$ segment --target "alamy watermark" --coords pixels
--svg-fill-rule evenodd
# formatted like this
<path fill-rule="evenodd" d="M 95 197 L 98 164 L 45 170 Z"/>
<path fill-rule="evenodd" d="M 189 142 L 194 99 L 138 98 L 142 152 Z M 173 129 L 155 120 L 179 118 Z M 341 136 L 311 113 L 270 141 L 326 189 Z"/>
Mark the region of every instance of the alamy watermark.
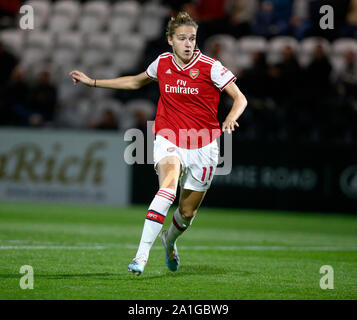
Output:
<path fill-rule="evenodd" d="M 30 5 L 22 5 L 19 12 L 21 15 L 20 19 L 19 20 L 19 25 L 21 29 L 26 30 L 33 30 L 34 28 L 34 8 Z"/>
<path fill-rule="evenodd" d="M 155 136 L 151 129 L 155 121 L 147 121 L 147 130 L 146 139 L 147 147 L 146 162 L 145 159 L 145 137 L 143 132 L 139 129 L 134 128 L 126 130 L 123 140 L 131 142 L 126 148 L 124 154 L 124 159 L 126 163 L 130 165 L 137 164 L 154 164 L 153 153 L 153 145 Z M 157 133 L 171 141 L 178 141 L 178 148 L 189 149 L 198 147 L 201 141 L 203 146 L 209 144 L 210 137 L 220 136 L 220 130 L 216 129 L 211 130 L 205 129 L 198 130 L 192 129 L 187 130 L 185 129 L 179 130 L 178 136 L 171 129 L 164 129 Z M 218 147 L 217 149 L 213 148 L 209 149 L 209 154 L 206 154 L 207 157 L 213 159 L 218 156 L 218 163 L 215 175 L 227 175 L 231 172 L 232 166 L 232 135 L 224 131 L 223 136 L 217 139 Z M 180 153 L 181 157 L 185 156 L 190 157 L 189 153 Z M 189 141 L 189 145 L 187 145 L 187 141 Z M 218 153 L 220 149 L 222 153 Z M 168 163 L 170 160 L 168 157 Z"/>
<path fill-rule="evenodd" d="M 24 290 L 29 289 L 34 289 L 34 271 L 32 266 L 28 265 L 24 265 L 20 267 L 20 273 L 25 275 L 20 278 L 19 287 Z"/>
<path fill-rule="evenodd" d="M 320 288 L 323 290 L 330 289 L 334 289 L 334 270 L 332 266 L 328 265 L 322 265 L 320 269 L 320 274 L 325 274 L 321 277 L 320 282 Z"/>
<path fill-rule="evenodd" d="M 324 30 L 329 29 L 334 29 L 334 10 L 332 6 L 328 5 L 323 5 L 322 7 L 321 5 L 319 12 L 324 15 L 320 18 L 319 24 L 320 28 Z"/>

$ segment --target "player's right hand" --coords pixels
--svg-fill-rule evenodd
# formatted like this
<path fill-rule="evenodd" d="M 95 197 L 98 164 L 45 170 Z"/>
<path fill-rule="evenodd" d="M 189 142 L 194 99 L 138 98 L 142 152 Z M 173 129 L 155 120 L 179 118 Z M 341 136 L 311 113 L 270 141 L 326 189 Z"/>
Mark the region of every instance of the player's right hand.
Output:
<path fill-rule="evenodd" d="M 81 82 L 86 85 L 89 86 L 93 86 L 94 84 L 94 80 L 85 75 L 84 73 L 77 70 L 74 70 L 69 73 L 70 77 L 71 76 L 74 83 L 75 84 L 79 82 Z"/>

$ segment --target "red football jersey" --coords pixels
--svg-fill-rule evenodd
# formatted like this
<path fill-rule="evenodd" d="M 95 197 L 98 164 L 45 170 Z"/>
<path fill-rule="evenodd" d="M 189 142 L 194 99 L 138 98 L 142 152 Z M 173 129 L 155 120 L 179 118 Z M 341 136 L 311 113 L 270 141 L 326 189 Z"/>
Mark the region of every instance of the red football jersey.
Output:
<path fill-rule="evenodd" d="M 195 55 L 189 64 L 184 67 L 179 66 L 172 53 L 163 53 L 150 65 L 146 71 L 147 75 L 151 78 L 158 81 L 160 92 L 160 96 L 153 130 L 154 133 L 162 135 L 177 146 L 190 149 L 205 146 L 221 135 L 221 131 L 217 117 L 218 105 L 221 91 L 230 83 L 236 80 L 236 77 L 218 61 L 202 54 L 199 50 L 194 50 Z"/>

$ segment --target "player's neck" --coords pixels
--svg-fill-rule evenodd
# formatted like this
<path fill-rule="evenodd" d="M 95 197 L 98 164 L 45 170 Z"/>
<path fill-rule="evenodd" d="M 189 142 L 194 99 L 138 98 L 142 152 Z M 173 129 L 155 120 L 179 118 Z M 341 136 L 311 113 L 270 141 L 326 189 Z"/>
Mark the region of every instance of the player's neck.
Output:
<path fill-rule="evenodd" d="M 179 66 L 183 68 L 184 67 L 187 65 L 196 57 L 197 53 L 195 51 L 192 56 L 189 60 L 186 61 L 181 59 L 180 58 L 174 51 L 174 57 L 176 62 Z"/>

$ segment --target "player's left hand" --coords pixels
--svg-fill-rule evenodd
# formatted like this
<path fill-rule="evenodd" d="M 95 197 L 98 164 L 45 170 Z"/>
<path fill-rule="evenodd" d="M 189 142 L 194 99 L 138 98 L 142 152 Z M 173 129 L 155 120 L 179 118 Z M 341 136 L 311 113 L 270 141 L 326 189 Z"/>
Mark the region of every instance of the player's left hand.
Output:
<path fill-rule="evenodd" d="M 223 131 L 227 130 L 229 134 L 235 130 L 235 126 L 239 127 L 239 125 L 236 120 L 228 118 L 226 118 L 222 125 L 222 131 L 225 132 Z"/>

